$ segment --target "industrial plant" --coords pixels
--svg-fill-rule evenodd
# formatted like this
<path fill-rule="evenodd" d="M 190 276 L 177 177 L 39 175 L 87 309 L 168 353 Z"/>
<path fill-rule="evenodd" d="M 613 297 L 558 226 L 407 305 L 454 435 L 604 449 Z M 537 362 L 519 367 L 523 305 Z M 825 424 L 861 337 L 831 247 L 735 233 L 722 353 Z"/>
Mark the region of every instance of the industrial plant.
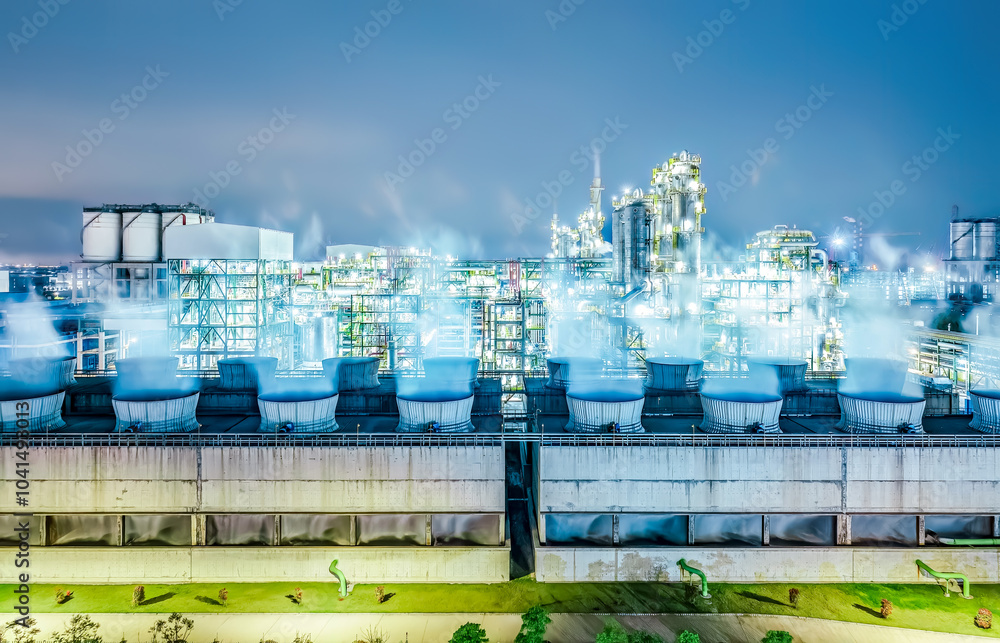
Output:
<path fill-rule="evenodd" d="M 683 151 L 652 168 L 649 184 L 614 195 L 606 215 L 601 177 L 590 185 L 589 205 L 571 227 L 552 216 L 550 256 L 485 261 L 439 255 L 425 248 L 330 245 L 324 261 L 296 261 L 292 233 L 216 221 L 212 211 L 192 204 L 106 204 L 83 209 L 81 259 L 61 272 L 48 300 L 26 297 L 7 305 L 0 345 L 0 444 L 9 453 L 24 439 L 33 453 L 32 576 L 40 583 L 162 583 L 328 579 L 334 558 L 350 582 L 498 582 L 531 573 L 542 582 L 692 581 L 692 569 L 721 582 L 925 582 L 917 563 L 965 574 L 970 582 L 1000 582 L 1000 455 L 1000 342 L 970 327 L 997 294 L 997 220 L 952 217 L 947 270 L 919 274 L 866 269 L 863 256 L 839 262 L 828 254 L 836 245 L 787 221 L 761 231 L 725 258 L 705 246 L 710 202 L 699 155 Z M 0 508 L 0 545 L 17 548 L 17 507 L 8 495 Z M 859 301 L 887 319 L 882 333 L 857 323 Z M 935 326 L 913 312 L 933 296 L 941 322 Z M 13 486 L 17 476 L 9 456 L 2 475 Z"/>

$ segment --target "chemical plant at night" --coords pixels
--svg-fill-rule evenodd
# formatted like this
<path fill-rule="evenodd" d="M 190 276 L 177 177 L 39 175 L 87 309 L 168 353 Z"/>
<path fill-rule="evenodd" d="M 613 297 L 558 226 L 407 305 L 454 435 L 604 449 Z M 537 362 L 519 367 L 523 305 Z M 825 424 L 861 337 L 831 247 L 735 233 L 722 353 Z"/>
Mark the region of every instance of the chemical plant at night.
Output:
<path fill-rule="evenodd" d="M 105 205 L 83 209 L 82 261 L 55 275 L 53 290 L 67 296 L 44 304 L 33 300 L 8 308 L 3 347 L 5 383 L 0 415 L 8 451 L 17 428 L 29 424 L 34 454 L 33 570 L 39 582 L 90 583 L 323 580 L 334 558 L 350 582 L 498 582 L 533 572 L 539 581 L 691 581 L 692 567 L 719 582 L 920 582 L 918 558 L 935 570 L 960 571 L 972 582 L 1000 582 L 997 432 L 1000 428 L 1000 392 L 989 387 L 999 360 L 995 339 L 925 326 L 905 310 L 926 290 L 952 293 L 952 301 L 989 302 L 994 295 L 997 258 L 996 221 L 953 218 L 948 271 L 901 279 L 831 259 L 813 232 L 779 224 L 750 238 L 736 260 L 722 261 L 703 247 L 707 213 L 700 157 L 683 151 L 653 169 L 650 186 L 615 197 L 606 217 L 599 177 L 575 229 L 553 218 L 551 256 L 490 261 L 436 256 L 421 248 L 330 246 L 324 262 L 295 262 L 291 233 L 216 222 L 212 212 L 192 205 Z M 852 287 L 874 315 L 898 315 L 890 334 L 851 327 Z M 5 497 L 0 538 L 16 547 L 17 507 Z"/>

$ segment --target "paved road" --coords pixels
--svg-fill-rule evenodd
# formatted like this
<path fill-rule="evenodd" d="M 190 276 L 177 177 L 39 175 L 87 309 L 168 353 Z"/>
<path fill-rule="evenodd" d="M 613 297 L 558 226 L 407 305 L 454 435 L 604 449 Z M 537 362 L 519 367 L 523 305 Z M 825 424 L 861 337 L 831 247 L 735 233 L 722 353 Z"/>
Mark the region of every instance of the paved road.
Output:
<path fill-rule="evenodd" d="M 257 643 L 261 640 L 290 643 L 297 632 L 312 634 L 312 643 L 350 643 L 363 638 L 363 631 L 373 626 L 389 634 L 388 643 L 447 643 L 453 631 L 468 621 L 482 623 L 492 643 L 510 643 L 520 627 L 520 615 L 494 614 L 302 614 L 212 615 L 191 615 L 196 625 L 188 643 L 211 643 L 217 638 L 220 643 Z M 788 630 L 794 634 L 796 643 L 943 643 L 982 642 L 989 639 L 798 617 L 751 615 L 650 615 L 615 617 L 626 627 L 644 629 L 658 633 L 669 643 L 673 643 L 678 632 L 686 628 L 699 632 L 703 643 L 758 643 L 768 629 Z M 152 614 L 99 614 L 92 617 L 102 626 L 100 632 L 106 643 L 118 643 L 123 635 L 131 643 L 150 640 L 149 627 L 165 616 Z M 546 638 L 552 643 L 591 643 L 608 617 L 598 615 L 554 614 Z M 36 616 L 45 636 L 59 630 L 70 617 L 66 615 L 43 614 Z"/>

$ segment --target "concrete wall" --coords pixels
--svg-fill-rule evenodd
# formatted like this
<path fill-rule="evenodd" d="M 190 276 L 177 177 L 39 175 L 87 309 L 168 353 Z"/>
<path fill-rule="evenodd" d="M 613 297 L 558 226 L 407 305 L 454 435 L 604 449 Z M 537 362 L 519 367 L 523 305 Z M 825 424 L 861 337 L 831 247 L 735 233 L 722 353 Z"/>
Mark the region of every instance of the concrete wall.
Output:
<path fill-rule="evenodd" d="M 30 451 L 30 507 L 35 513 L 305 512 L 328 513 L 505 513 L 504 460 L 502 447 L 295 447 L 281 448 L 233 447 L 35 447 Z M 14 447 L 0 448 L 0 478 L 13 489 L 15 464 Z M 0 498 L 0 514 L 17 512 L 14 493 Z"/>
<path fill-rule="evenodd" d="M 996 513 L 1000 494 L 1000 450 L 988 447 L 920 448 L 817 447 L 813 448 L 741 447 L 588 447 L 541 447 L 539 471 L 539 508 L 541 512 L 783 513 Z"/>
<path fill-rule="evenodd" d="M 336 582 L 329 570 L 331 560 L 338 559 L 338 565 L 351 583 L 390 582 L 501 582 L 509 579 L 509 547 L 437 547 L 433 548 L 405 547 L 255 547 L 131 547 L 105 548 L 40 547 L 31 549 L 31 578 L 34 583 L 105 583 L 268 582 L 286 580 L 290 582 L 321 581 Z M 0 556 L 12 560 L 16 549 L 0 547 Z"/>
<path fill-rule="evenodd" d="M 1000 554 L 997 549 L 947 548 L 871 549 L 841 547 L 833 548 L 587 548 L 541 547 L 536 550 L 536 578 L 542 582 L 580 582 L 641 581 L 677 582 L 692 580 L 676 563 L 683 557 L 688 564 L 705 572 L 710 583 L 715 582 L 864 582 L 935 583 L 934 579 L 921 575 L 914 561 L 920 559 L 937 571 L 954 571 L 967 574 L 972 583 L 1000 581 Z"/>

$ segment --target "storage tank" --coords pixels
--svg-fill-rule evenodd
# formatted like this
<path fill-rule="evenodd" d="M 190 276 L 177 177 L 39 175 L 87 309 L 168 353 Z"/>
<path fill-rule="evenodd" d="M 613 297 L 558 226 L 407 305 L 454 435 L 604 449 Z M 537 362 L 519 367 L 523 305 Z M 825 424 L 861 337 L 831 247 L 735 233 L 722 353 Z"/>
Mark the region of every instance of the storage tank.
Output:
<path fill-rule="evenodd" d="M 161 230 L 164 231 L 169 227 L 190 225 L 195 225 L 210 222 L 211 216 L 208 211 L 193 206 L 189 208 L 186 204 L 181 211 L 163 212 L 161 216 Z M 172 209 L 177 206 L 171 206 Z"/>
<path fill-rule="evenodd" d="M 981 221 L 976 224 L 974 243 L 974 251 L 976 259 L 985 260 L 992 260 L 996 258 L 997 252 L 997 225 L 995 221 Z"/>
<path fill-rule="evenodd" d="M 149 207 L 140 212 L 123 212 L 122 251 L 122 261 L 145 262 L 161 261 L 161 238 L 162 232 L 161 225 L 162 217 L 161 213 Z"/>
<path fill-rule="evenodd" d="M 86 261 L 100 262 L 105 261 L 120 261 L 122 253 L 122 216 L 120 212 L 106 211 L 85 211 L 83 213 L 82 243 L 83 247 L 82 258 Z"/>
<path fill-rule="evenodd" d="M 950 228 L 951 260 L 958 260 L 973 259 L 973 253 L 974 223 L 967 221 L 951 221 Z"/>
<path fill-rule="evenodd" d="M 322 362 L 326 358 L 337 354 L 339 339 L 338 320 L 336 312 L 328 311 L 312 317 L 307 317 L 302 323 L 298 325 L 300 361 L 314 363 Z"/>

